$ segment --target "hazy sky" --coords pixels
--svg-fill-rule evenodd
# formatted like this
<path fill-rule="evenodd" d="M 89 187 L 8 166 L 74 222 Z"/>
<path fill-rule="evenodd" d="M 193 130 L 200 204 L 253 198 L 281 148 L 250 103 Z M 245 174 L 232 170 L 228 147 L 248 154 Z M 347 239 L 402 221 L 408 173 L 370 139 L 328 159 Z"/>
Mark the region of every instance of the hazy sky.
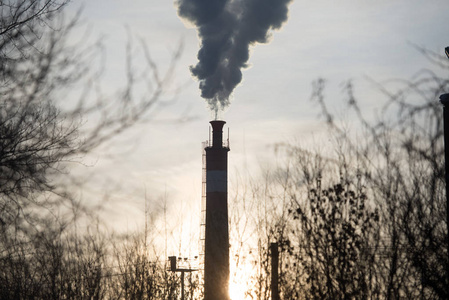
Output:
<path fill-rule="evenodd" d="M 410 78 L 423 68 L 435 68 L 410 45 L 415 44 L 443 54 L 444 47 L 449 45 L 449 0 L 358 1 L 340 0 L 314 1 L 294 0 L 290 6 L 289 19 L 281 30 L 273 32 L 271 43 L 252 47 L 249 68 L 243 71 L 243 82 L 235 89 L 230 106 L 223 117 L 230 129 L 229 177 L 232 181 L 238 171 L 256 173 L 260 165 L 274 158 L 272 147 L 275 143 L 296 141 L 305 144 L 321 139 L 325 124 L 319 118 L 319 109 L 310 99 L 313 81 L 320 77 L 328 81 L 326 96 L 338 113 L 344 115 L 342 83 L 350 78 L 354 81 L 356 95 L 367 114 L 379 107 L 384 99 L 366 79 L 367 76 L 380 82 L 396 78 Z M 167 201 L 169 218 L 179 224 L 187 224 L 182 230 L 182 236 L 196 235 L 199 218 L 199 205 L 201 189 L 201 142 L 208 138 L 208 123 L 212 117 L 200 95 L 197 81 L 190 75 L 189 66 L 196 64 L 199 45 L 196 29 L 179 18 L 173 2 L 169 0 L 84 0 L 83 19 L 92 31 L 92 36 L 102 36 L 106 49 L 106 66 L 103 89 L 112 88 L 124 78 L 125 52 L 128 29 L 137 45 L 139 37 L 144 40 L 162 73 L 181 40 L 184 46 L 181 59 L 177 63 L 173 84 L 163 100 L 174 98 L 173 87 L 183 87 L 172 103 L 161 110 L 155 119 L 162 120 L 178 119 L 182 114 L 193 118 L 187 123 L 159 121 L 138 126 L 95 154 L 96 165 L 88 170 L 97 177 L 110 179 L 120 185 L 120 192 L 113 193 L 107 207 L 107 216 L 118 227 L 133 230 L 142 225 L 145 191 L 146 187 L 150 210 L 162 212 L 164 194 Z M 74 1 L 73 8 L 81 2 Z M 99 193 L 104 186 L 98 185 Z M 181 233 L 181 225 L 176 230 Z"/>

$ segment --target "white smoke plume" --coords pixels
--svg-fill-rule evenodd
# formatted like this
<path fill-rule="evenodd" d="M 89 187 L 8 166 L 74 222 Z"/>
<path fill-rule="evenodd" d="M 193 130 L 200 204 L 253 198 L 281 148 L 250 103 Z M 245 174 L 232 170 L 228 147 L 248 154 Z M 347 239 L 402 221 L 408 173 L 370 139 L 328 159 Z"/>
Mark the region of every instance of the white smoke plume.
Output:
<path fill-rule="evenodd" d="M 280 29 L 288 17 L 288 6 L 292 0 L 176 0 L 179 16 L 193 23 L 197 28 L 201 43 L 201 47 L 198 53 L 198 64 L 191 67 L 191 72 L 200 82 L 201 95 L 208 103 L 211 109 L 216 112 L 225 108 L 229 105 L 229 98 L 235 87 L 242 81 L 242 69 L 246 67 L 249 57 L 250 46 L 259 43 L 268 43 L 271 30 Z"/>

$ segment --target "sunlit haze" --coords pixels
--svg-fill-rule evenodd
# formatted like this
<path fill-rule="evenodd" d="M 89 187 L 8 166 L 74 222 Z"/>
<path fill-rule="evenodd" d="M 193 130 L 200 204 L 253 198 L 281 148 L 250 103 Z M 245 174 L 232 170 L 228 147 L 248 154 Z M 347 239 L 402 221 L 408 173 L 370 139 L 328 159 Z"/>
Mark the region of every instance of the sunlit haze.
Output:
<path fill-rule="evenodd" d="M 330 142 L 324 137 L 325 125 L 317 104 L 311 102 L 312 82 L 323 77 L 327 83 L 325 96 L 336 114 L 351 121 L 341 104 L 343 83 L 348 80 L 353 80 L 355 92 L 367 114 L 379 112 L 381 95 L 373 83 L 399 78 L 410 78 L 425 68 L 431 67 L 425 57 L 415 49 L 415 45 L 443 54 L 445 46 L 449 44 L 449 27 L 446 22 L 449 5 L 448 0 L 348 1 L 312 1 L 294 0 L 289 7 L 288 19 L 280 30 L 273 32 L 269 43 L 250 47 L 249 67 L 243 69 L 243 78 L 230 97 L 230 104 L 220 118 L 226 121 L 225 136 L 229 133 L 230 148 L 228 172 L 230 197 L 235 194 L 239 176 L 256 176 L 261 168 L 276 160 L 274 145 L 293 141 L 302 145 L 315 144 L 325 147 Z M 173 1 L 161 0 L 143 1 L 96 0 L 83 1 L 80 34 L 89 28 L 90 38 L 101 37 L 104 44 L 105 61 L 102 90 L 106 93 L 126 79 L 126 49 L 129 39 L 137 46 L 143 41 L 161 73 L 166 71 L 172 55 L 182 45 L 181 57 L 176 63 L 173 77 L 166 93 L 160 98 L 167 103 L 160 106 L 148 122 L 140 124 L 87 157 L 86 162 L 90 167 L 78 166 L 74 172 L 87 175 L 89 183 L 82 194 L 90 203 L 107 197 L 101 215 L 108 226 L 122 232 L 142 230 L 145 222 L 144 210 L 146 201 L 153 226 L 161 231 L 166 228 L 170 235 L 167 241 L 167 254 L 191 257 L 199 255 L 199 246 L 202 152 L 201 143 L 209 138 L 209 124 L 211 114 L 198 86 L 198 82 L 191 74 L 189 67 L 197 64 L 199 41 L 196 30 L 179 17 Z M 235 257 L 231 257 L 230 294 L 233 300 L 244 299 L 248 275 L 252 270 L 252 265 L 235 267 Z M 74 1 L 70 7 L 72 12 L 80 7 L 80 1 Z M 231 230 L 231 246 L 235 238 Z"/>

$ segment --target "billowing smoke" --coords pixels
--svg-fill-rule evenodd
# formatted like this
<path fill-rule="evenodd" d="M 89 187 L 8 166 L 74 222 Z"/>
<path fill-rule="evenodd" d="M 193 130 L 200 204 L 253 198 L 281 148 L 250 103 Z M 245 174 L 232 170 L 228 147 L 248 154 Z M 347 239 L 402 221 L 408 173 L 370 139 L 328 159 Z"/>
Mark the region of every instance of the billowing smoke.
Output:
<path fill-rule="evenodd" d="M 201 47 L 198 53 L 198 64 L 191 67 L 191 73 L 200 80 L 201 97 L 205 98 L 212 110 L 217 111 L 226 108 L 229 104 L 229 97 L 234 89 L 242 80 L 242 68 L 247 67 L 250 46 L 256 43 L 264 43 L 268 42 L 271 30 L 280 28 L 287 19 L 288 15 L 288 4 L 293 0 L 176 0 L 178 5 L 178 14 L 196 25 L 201 41 Z"/>

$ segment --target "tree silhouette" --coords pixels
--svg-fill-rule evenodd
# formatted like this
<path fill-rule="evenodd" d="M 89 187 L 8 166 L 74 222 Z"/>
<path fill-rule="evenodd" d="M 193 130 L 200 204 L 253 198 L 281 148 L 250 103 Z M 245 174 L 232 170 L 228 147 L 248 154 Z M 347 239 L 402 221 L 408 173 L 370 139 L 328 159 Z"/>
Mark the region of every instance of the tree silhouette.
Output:
<path fill-rule="evenodd" d="M 297 234 L 297 243 L 291 245 L 292 251 L 299 268 L 304 269 L 306 292 L 305 298 L 316 299 L 355 299 L 378 298 L 376 282 L 373 277 L 375 270 L 375 258 L 377 239 L 376 231 L 378 230 L 379 216 L 377 211 L 370 211 L 366 194 L 360 186 L 351 187 L 351 184 L 343 182 L 326 189 L 322 189 L 319 180 L 316 188 L 311 189 L 305 205 L 298 204 L 290 210 L 291 215 L 298 226 L 294 229 Z"/>
<path fill-rule="evenodd" d="M 64 10 L 69 1 L 48 0 L 42 1 L 27 0 L 7 1 L 1 3 L 0 38 L 0 299 L 73 299 L 77 298 L 102 299 L 121 299 L 126 298 L 118 287 L 119 278 L 132 271 L 142 270 L 136 267 L 134 258 L 126 261 L 125 273 L 118 273 L 114 271 L 122 256 L 114 256 L 112 246 L 100 230 L 93 232 L 77 232 L 78 212 L 90 213 L 73 193 L 79 187 L 69 172 L 71 163 L 82 163 L 82 157 L 140 122 L 151 120 L 151 113 L 156 111 L 173 73 L 173 69 L 182 49 L 178 48 L 168 66 L 166 74 L 160 74 L 154 63 L 144 42 L 140 48 L 143 57 L 139 65 L 143 70 L 135 68 L 131 54 L 136 47 L 128 42 L 126 79 L 123 85 L 106 97 L 99 87 L 99 71 L 93 62 L 101 60 L 101 43 L 77 44 L 73 42 L 72 33 L 78 24 L 77 16 L 67 21 Z M 142 273 L 155 274 L 158 287 L 171 284 L 161 280 L 165 265 L 163 259 L 161 263 L 145 265 Z M 135 92 L 139 84 L 147 88 L 140 94 Z"/>
<path fill-rule="evenodd" d="M 380 275 L 384 281 L 383 297 L 387 299 L 410 298 L 435 299 L 448 299 L 449 273 L 448 241 L 444 171 L 443 122 L 442 107 L 437 98 L 449 88 L 449 80 L 440 76 L 437 72 L 429 69 L 420 71 L 412 80 L 398 80 L 393 90 L 382 85 L 376 84 L 387 98 L 379 120 L 371 121 L 364 116 L 357 100 L 352 82 L 348 82 L 345 87 L 348 106 L 358 118 L 364 137 L 363 141 L 354 139 L 341 127 L 335 121 L 322 95 L 324 80 L 316 81 L 314 97 L 320 104 L 331 131 L 348 145 L 347 154 L 357 159 L 366 174 L 367 185 L 380 209 L 382 243 L 384 259 L 378 263 L 383 271 Z M 443 56 L 421 48 L 416 48 L 443 72 L 447 73 L 447 59 Z"/>
<path fill-rule="evenodd" d="M 269 242 L 278 242 L 280 246 L 280 267 L 279 286 L 281 297 L 296 299 L 447 299 L 449 282 L 448 238 L 444 173 L 443 121 L 442 106 L 438 101 L 439 95 L 449 90 L 449 81 L 446 76 L 448 66 L 447 57 L 421 48 L 417 48 L 437 69 L 422 70 L 409 80 L 392 80 L 392 87 L 372 81 L 384 96 L 385 101 L 377 117 L 365 116 L 352 81 L 345 82 L 345 113 L 354 113 L 357 132 L 350 131 L 334 114 L 324 96 L 326 82 L 321 79 L 314 81 L 312 99 L 318 103 L 329 127 L 328 135 L 333 138 L 334 148 L 315 152 L 307 148 L 291 144 L 277 145 L 276 149 L 282 163 L 277 166 L 269 166 L 260 178 L 249 178 L 246 188 L 239 188 L 240 195 L 235 198 L 245 205 L 239 207 L 232 232 L 236 232 L 239 239 L 255 246 L 251 249 L 239 251 L 239 264 L 245 258 L 255 262 L 253 276 L 248 293 L 256 299 L 268 299 L 269 258 L 267 250 Z M 341 180 L 335 184 L 335 174 L 340 174 Z M 253 235 L 242 235 L 242 228 Z M 243 219 L 241 209 L 248 215 Z M 244 226 L 238 226 L 237 222 L 243 222 Z"/>
<path fill-rule="evenodd" d="M 70 187 L 58 186 L 61 180 L 68 172 L 67 164 L 71 162 L 81 162 L 81 157 L 108 141 L 116 137 L 137 123 L 148 119 L 149 113 L 154 112 L 162 94 L 168 84 L 175 63 L 180 54 L 181 47 L 174 53 L 166 74 L 160 74 L 150 56 L 144 42 L 142 46 L 144 71 L 135 76 L 132 53 L 134 46 L 129 42 L 126 75 L 127 79 L 123 87 L 119 87 L 115 95 L 105 100 L 101 94 L 93 95 L 92 90 L 98 79 L 98 70 L 94 69 L 92 61 L 99 59 L 101 45 L 95 43 L 91 45 L 73 44 L 71 33 L 78 24 L 77 16 L 67 22 L 63 11 L 68 1 L 47 0 L 43 1 L 22 0 L 18 1 L 3 1 L 1 10 L 0 51 L 1 58 L 0 71 L 0 207 L 0 224 L 6 225 L 13 224 L 18 217 L 32 223 L 38 214 L 33 213 L 33 207 L 47 208 L 56 206 L 64 199 L 70 199 Z M 134 92 L 140 83 L 147 87 L 143 96 Z M 77 97 L 68 98 L 71 93 Z"/>

